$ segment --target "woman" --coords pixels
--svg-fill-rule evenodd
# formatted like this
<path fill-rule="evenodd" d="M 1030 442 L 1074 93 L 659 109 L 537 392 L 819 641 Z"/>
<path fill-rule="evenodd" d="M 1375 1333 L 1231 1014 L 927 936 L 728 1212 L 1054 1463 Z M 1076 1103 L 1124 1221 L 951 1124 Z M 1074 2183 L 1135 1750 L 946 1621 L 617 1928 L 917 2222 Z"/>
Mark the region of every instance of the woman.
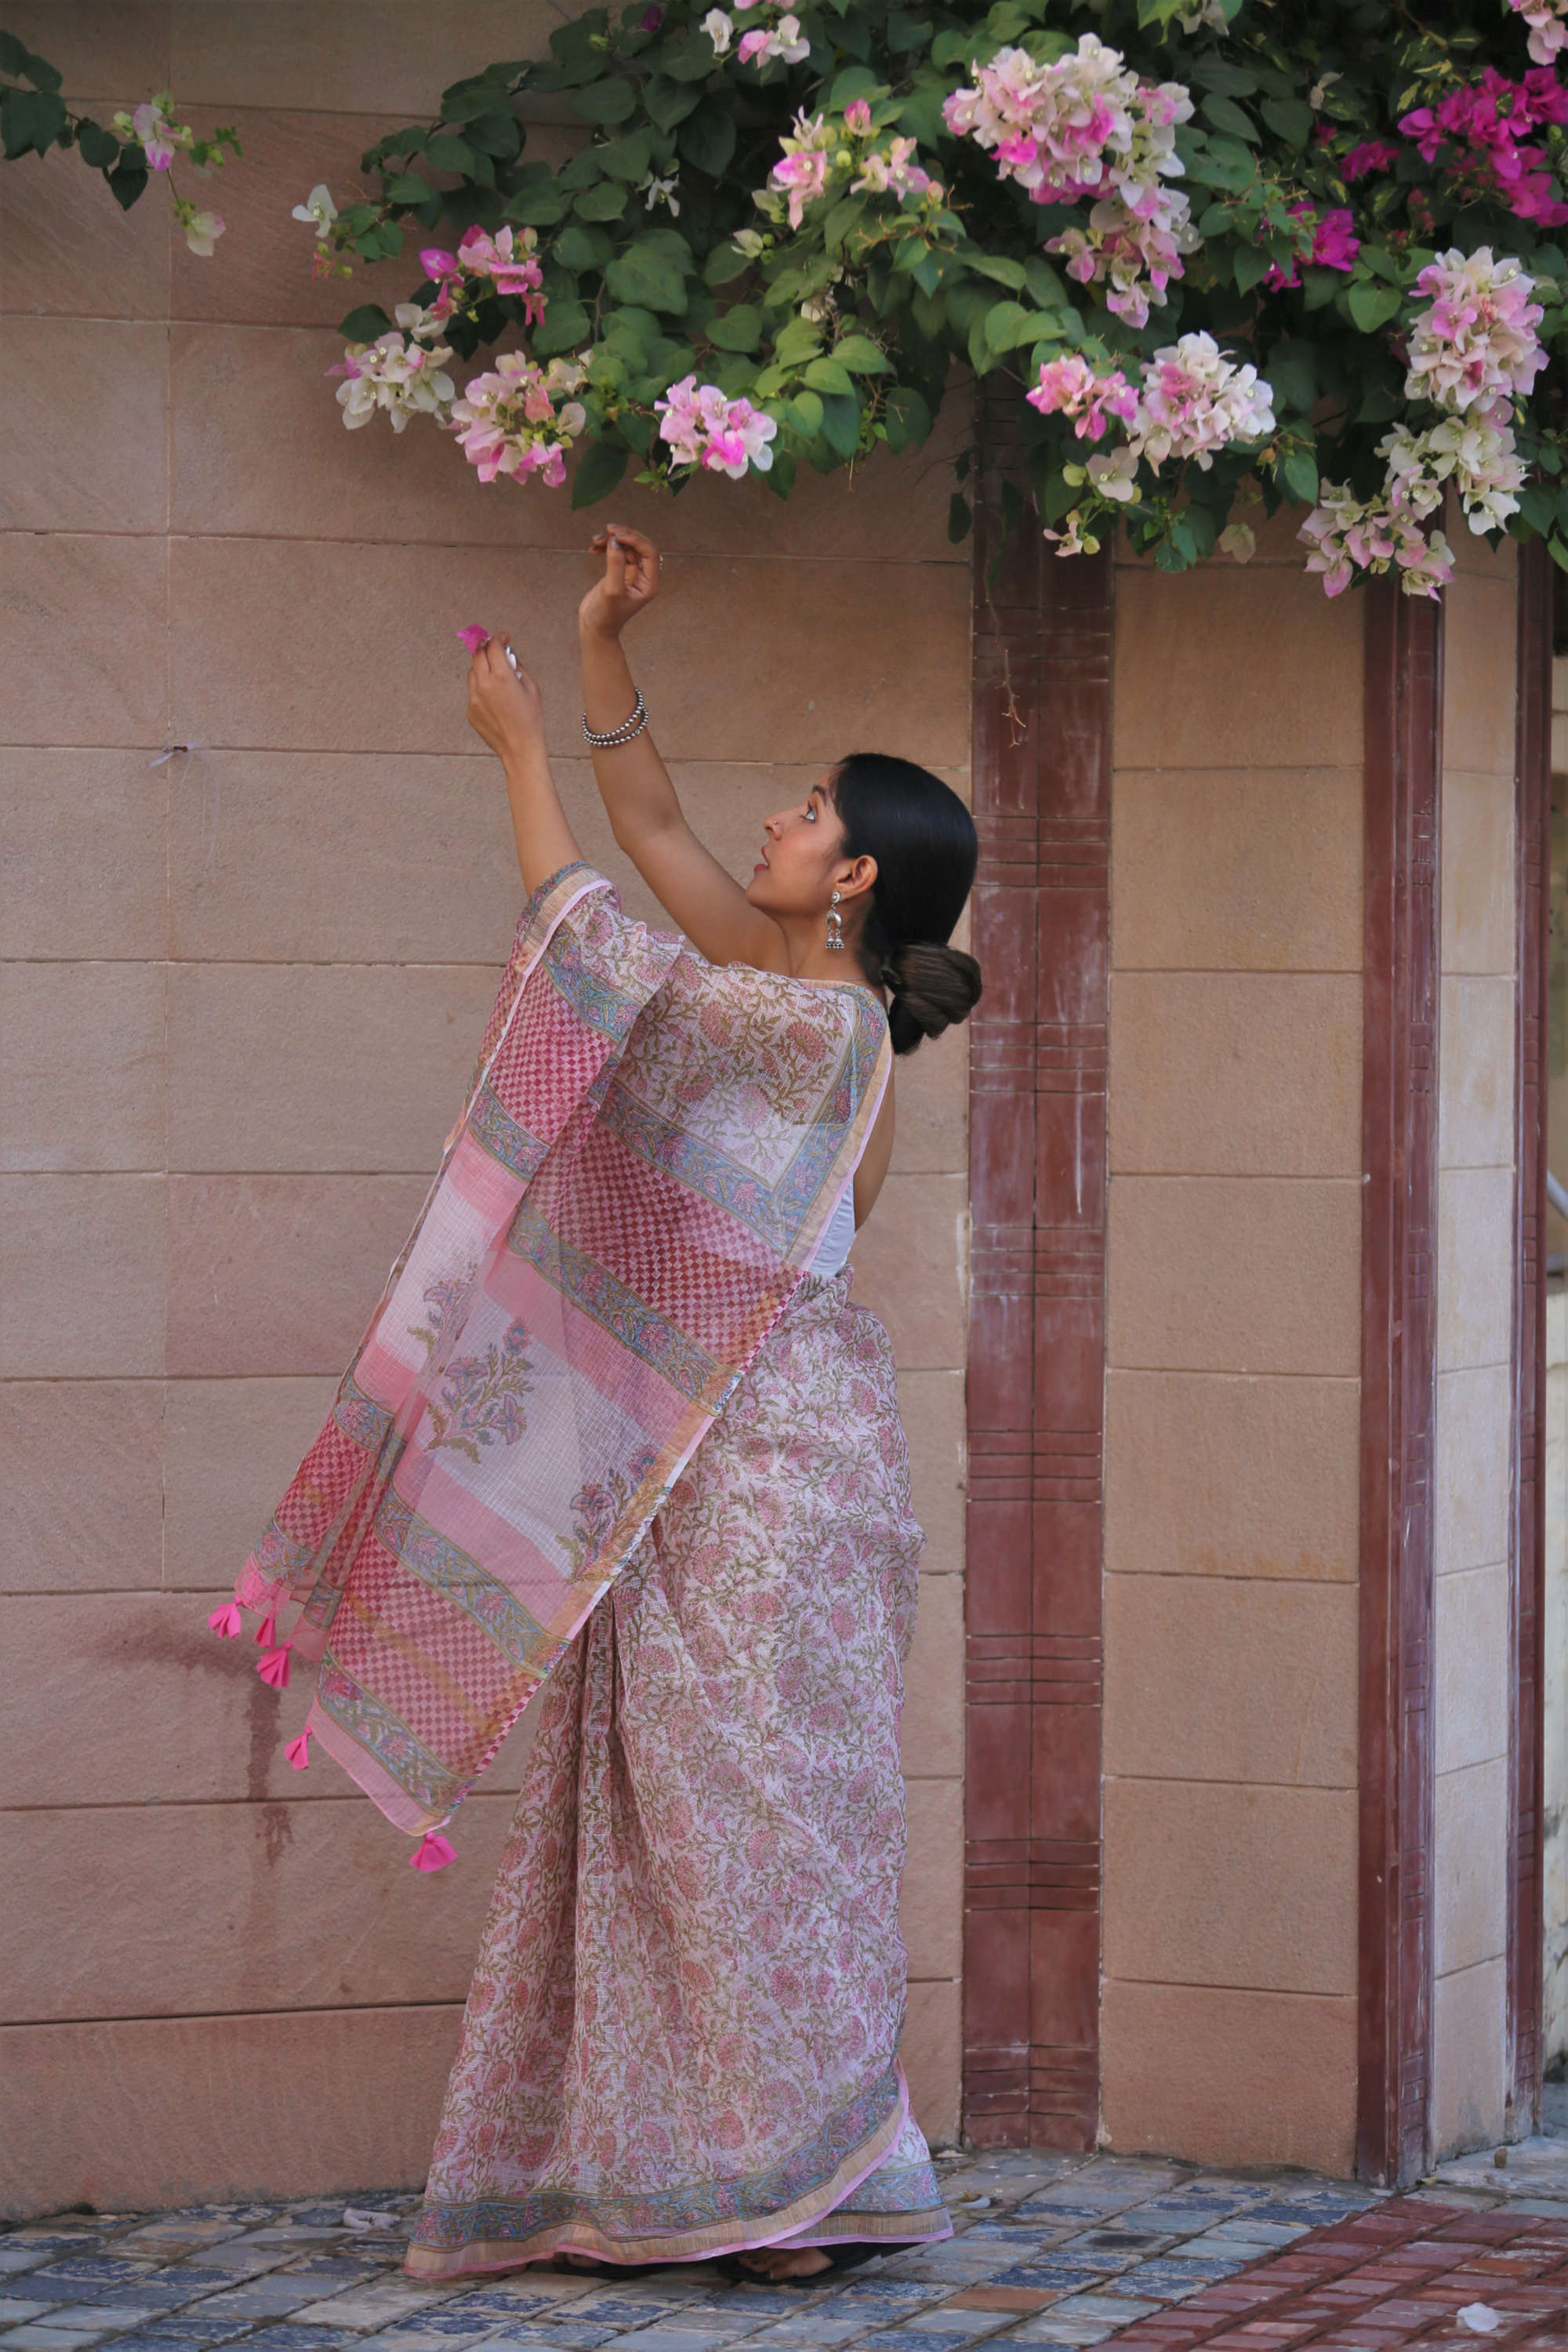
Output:
<path fill-rule="evenodd" d="M 980 992 L 977 966 L 946 945 L 975 870 L 973 822 L 940 781 L 902 761 L 857 755 L 768 822 L 752 880 L 740 887 L 687 827 L 619 646 L 622 628 L 658 594 L 658 555 L 642 534 L 614 528 L 595 540 L 605 569 L 581 606 L 585 730 L 616 838 L 699 953 L 626 921 L 580 856 L 548 769 L 538 688 L 493 639 L 472 655 L 469 721 L 502 761 L 529 908 L 448 1159 L 327 1424 L 239 1584 L 239 1598 L 270 1610 L 281 1587 L 305 1604 L 290 1646 L 322 1662 L 309 1727 L 405 1828 L 444 1822 L 531 1689 L 549 1676 L 511 1837 L 503 1855 L 407 2270 L 446 2279 L 552 2258 L 590 2267 L 734 2256 L 755 2276 L 802 2283 L 885 2248 L 946 2237 L 950 2229 L 897 2059 L 906 1965 L 896 1916 L 905 1833 L 897 1731 L 920 1553 L 887 1334 L 849 1299 L 846 1252 L 884 1181 L 894 1139 L 890 1058 L 965 1015 Z M 428 1833 L 416 1859 L 436 1867 L 452 1849 Z"/>

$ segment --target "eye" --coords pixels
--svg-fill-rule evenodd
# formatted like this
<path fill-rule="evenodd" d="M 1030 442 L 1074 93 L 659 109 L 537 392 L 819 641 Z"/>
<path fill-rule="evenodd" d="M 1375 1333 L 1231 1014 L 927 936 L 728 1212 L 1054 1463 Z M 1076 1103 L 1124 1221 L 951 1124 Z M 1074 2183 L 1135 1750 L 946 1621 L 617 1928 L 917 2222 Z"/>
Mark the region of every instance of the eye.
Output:
<path fill-rule="evenodd" d="M 805 814 L 808 821 L 815 823 L 816 818 L 816 809 L 814 803 L 808 803 L 806 806 Z"/>

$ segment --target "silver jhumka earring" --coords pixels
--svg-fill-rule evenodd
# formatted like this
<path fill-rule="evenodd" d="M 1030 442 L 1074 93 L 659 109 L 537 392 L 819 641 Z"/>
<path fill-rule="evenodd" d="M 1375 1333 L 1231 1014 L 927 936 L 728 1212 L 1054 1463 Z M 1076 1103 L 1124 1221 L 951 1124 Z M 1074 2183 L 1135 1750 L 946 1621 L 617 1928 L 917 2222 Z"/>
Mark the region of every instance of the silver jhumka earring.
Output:
<path fill-rule="evenodd" d="M 827 934 L 826 942 L 828 950 L 838 951 L 843 950 L 844 944 L 841 927 L 841 919 L 837 911 L 841 894 L 836 888 L 832 893 L 830 908 L 826 919 Z"/>

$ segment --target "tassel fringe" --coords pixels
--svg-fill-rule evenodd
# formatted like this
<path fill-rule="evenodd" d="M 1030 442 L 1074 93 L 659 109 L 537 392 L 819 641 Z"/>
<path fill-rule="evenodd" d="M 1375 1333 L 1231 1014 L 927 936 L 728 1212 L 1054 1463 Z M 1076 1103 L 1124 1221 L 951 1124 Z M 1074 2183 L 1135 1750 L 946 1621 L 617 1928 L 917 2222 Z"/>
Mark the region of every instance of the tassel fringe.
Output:
<path fill-rule="evenodd" d="M 310 1734 L 308 1727 L 287 1745 L 284 1751 L 286 1759 L 292 1769 L 298 1771 L 307 1769 L 310 1760 L 309 1745 Z"/>
<path fill-rule="evenodd" d="M 231 1601 L 221 1606 L 210 1614 L 207 1622 L 210 1629 L 221 1637 L 227 1638 L 237 1637 L 242 1631 L 243 1621 L 240 1609 L 237 1601 Z"/>
<path fill-rule="evenodd" d="M 420 1872 L 433 1872 L 446 1866 L 456 1859 L 456 1849 L 446 1837 L 433 1830 L 426 1832 L 418 1847 L 409 1859 L 409 1866 Z"/>
<path fill-rule="evenodd" d="M 254 1639 L 258 1645 L 265 1647 L 274 1643 L 277 1640 L 276 1624 L 276 1612 L 268 1612 L 258 1628 Z"/>
<path fill-rule="evenodd" d="M 273 1651 L 258 1664 L 257 1671 L 261 1679 L 271 1687 L 280 1691 L 288 1687 L 289 1675 L 289 1652 L 292 1646 L 291 1642 L 286 1642 Z"/>

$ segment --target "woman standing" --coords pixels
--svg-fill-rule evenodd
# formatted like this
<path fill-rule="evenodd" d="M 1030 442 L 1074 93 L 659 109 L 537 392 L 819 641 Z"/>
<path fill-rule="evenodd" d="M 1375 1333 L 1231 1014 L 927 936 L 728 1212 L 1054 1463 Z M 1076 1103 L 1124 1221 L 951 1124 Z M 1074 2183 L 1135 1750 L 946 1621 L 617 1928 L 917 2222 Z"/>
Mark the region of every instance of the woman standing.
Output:
<path fill-rule="evenodd" d="M 658 592 L 658 551 L 636 531 L 600 534 L 605 571 L 581 605 L 586 736 L 616 838 L 697 952 L 627 921 L 579 854 L 549 773 L 538 688 L 493 639 L 473 653 L 468 719 L 503 762 L 529 909 L 448 1160 L 328 1423 L 237 1589 L 268 1607 L 280 1581 L 306 1604 L 293 1645 L 322 1662 L 309 1727 L 405 1828 L 444 1821 L 531 1689 L 549 1675 L 520 1804 L 500 1871 L 407 2270 L 431 2280 L 551 2259 L 635 2264 L 735 2254 L 757 2276 L 804 2281 L 871 2252 L 950 2231 L 897 2057 L 906 1987 L 897 1909 L 906 1837 L 897 1733 L 921 1551 L 886 1332 L 848 1297 L 847 1247 L 879 1192 L 893 1148 L 891 1058 L 966 1014 L 980 992 L 977 967 L 946 943 L 973 879 L 976 837 L 963 803 L 923 769 L 857 754 L 768 821 L 751 882 L 738 886 L 686 825 L 620 647 L 621 630 Z"/>

